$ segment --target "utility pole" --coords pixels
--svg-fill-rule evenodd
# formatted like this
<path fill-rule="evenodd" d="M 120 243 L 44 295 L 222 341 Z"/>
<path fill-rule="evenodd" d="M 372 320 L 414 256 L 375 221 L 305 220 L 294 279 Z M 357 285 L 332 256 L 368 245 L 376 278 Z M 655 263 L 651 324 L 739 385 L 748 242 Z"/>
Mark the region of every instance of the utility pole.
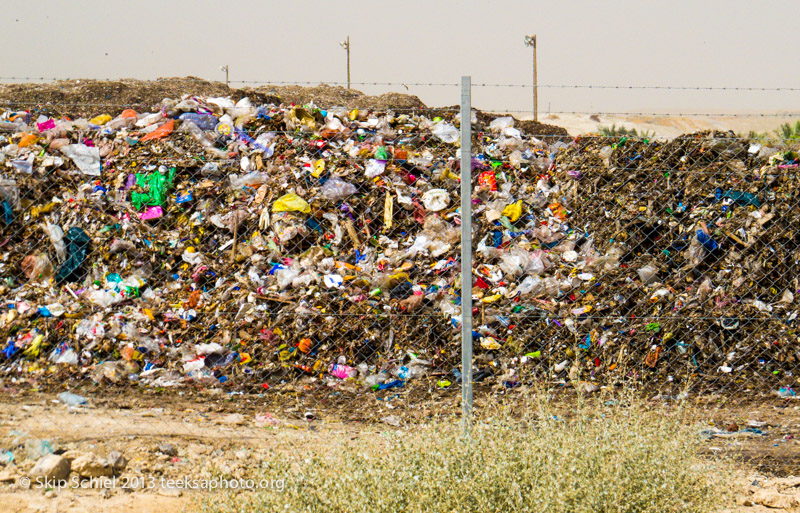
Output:
<path fill-rule="evenodd" d="M 225 72 L 226 78 L 226 86 L 229 86 L 229 68 L 227 64 L 220 68 L 220 70 Z"/>
<path fill-rule="evenodd" d="M 345 40 L 339 43 L 342 48 L 346 50 L 347 58 L 347 89 L 350 90 L 350 45 L 349 34 Z"/>
<path fill-rule="evenodd" d="M 533 86 L 533 113 L 534 121 L 538 121 L 538 91 L 537 68 L 537 37 L 535 34 L 531 36 L 526 34 L 525 38 L 525 45 L 531 47 L 532 47 L 532 57 L 533 61 L 532 64 Z"/>

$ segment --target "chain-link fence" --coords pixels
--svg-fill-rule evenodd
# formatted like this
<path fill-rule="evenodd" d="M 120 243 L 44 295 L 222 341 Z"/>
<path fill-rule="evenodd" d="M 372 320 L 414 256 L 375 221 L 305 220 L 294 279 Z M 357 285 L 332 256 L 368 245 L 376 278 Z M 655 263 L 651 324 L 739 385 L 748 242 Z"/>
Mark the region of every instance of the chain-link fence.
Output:
<path fill-rule="evenodd" d="M 459 108 L 363 109 L 330 105 L 277 105 L 204 97 L 167 99 L 144 114 L 116 104 L 5 105 L 1 128 L 3 222 L 0 226 L 3 354 L 0 367 L 4 388 L 77 393 L 61 397 L 67 403 L 106 397 L 152 397 L 155 404 L 171 394 L 241 394 L 301 417 L 392 419 L 391 410 L 418 411 L 425 415 L 459 411 L 461 339 Z M 790 142 L 709 130 L 671 139 L 626 134 L 570 136 L 559 127 L 472 111 L 473 377 L 483 395 L 543 385 L 590 391 L 624 385 L 667 398 L 710 393 L 731 397 L 759 393 L 793 397 L 797 370 L 796 314 L 796 156 Z"/>
<path fill-rule="evenodd" d="M 509 196 L 488 193 L 482 218 L 477 273 L 487 321 L 479 343 L 485 349 L 527 354 L 526 368 L 543 379 L 559 378 L 591 390 L 602 384 L 633 382 L 667 394 L 716 390 L 731 395 L 755 390 L 790 393 L 798 358 L 794 333 L 797 247 L 793 227 L 797 200 L 793 191 L 795 154 L 725 132 L 708 131 L 662 141 L 639 137 L 581 137 L 542 158 L 546 166 L 525 165 L 518 156 L 500 159 Z M 501 213 L 516 201 L 522 201 L 522 214 L 514 221 Z M 519 381 L 508 368 L 507 387 Z M 490 180 L 497 180 L 497 171 L 490 172 Z"/>
<path fill-rule="evenodd" d="M 457 109 L 372 111 L 353 109 L 280 106 L 195 98 L 165 102 L 153 115 L 143 115 L 121 106 L 99 106 L 106 118 L 95 118 L 91 106 L 61 105 L 6 113 L 4 151 L 3 295 L 6 300 L 3 375 L 7 384 L 43 390 L 69 390 L 89 399 L 182 389 L 257 395 L 300 416 L 345 414 L 366 395 L 396 401 L 406 382 L 447 376 L 459 360 L 459 333 L 441 313 L 442 304 L 453 313 L 458 269 L 458 166 L 455 158 Z"/>

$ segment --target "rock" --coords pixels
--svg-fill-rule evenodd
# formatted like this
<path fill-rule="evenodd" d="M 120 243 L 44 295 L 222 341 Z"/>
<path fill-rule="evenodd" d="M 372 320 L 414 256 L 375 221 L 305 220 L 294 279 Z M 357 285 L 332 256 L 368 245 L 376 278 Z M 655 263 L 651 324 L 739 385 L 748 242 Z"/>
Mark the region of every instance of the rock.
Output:
<path fill-rule="evenodd" d="M 204 445 L 194 443 L 190 443 L 186 448 L 186 454 L 188 458 L 195 459 L 201 456 L 209 454 L 213 449 L 209 447 Z"/>
<path fill-rule="evenodd" d="M 156 446 L 156 451 L 168 456 L 173 456 L 173 457 L 178 455 L 178 450 L 173 444 L 169 443 L 163 443 Z"/>
<path fill-rule="evenodd" d="M 9 469 L 4 469 L 6 470 L 0 471 L 0 483 L 5 483 L 14 482 L 15 480 L 15 476 L 13 472 Z"/>
<path fill-rule="evenodd" d="M 47 498 L 55 498 L 57 495 L 55 491 L 53 490 L 49 490 L 43 495 Z"/>
<path fill-rule="evenodd" d="M 775 490 L 763 489 L 758 491 L 753 495 L 752 500 L 754 503 L 773 508 L 778 508 L 791 509 L 800 506 L 800 502 L 796 497 L 780 493 Z"/>
<path fill-rule="evenodd" d="M 61 454 L 61 457 L 70 461 L 70 463 L 77 458 L 86 454 L 88 454 L 84 451 L 83 451 L 72 449 L 74 450 L 68 450 Z"/>
<path fill-rule="evenodd" d="M 106 457 L 106 462 L 112 469 L 114 475 L 119 475 L 126 468 L 128 461 L 119 451 L 113 451 Z"/>
<path fill-rule="evenodd" d="M 104 459 L 92 453 L 75 450 L 71 450 L 64 453 L 62 457 L 71 461 L 72 470 L 82 477 L 109 477 L 120 474 L 126 468 L 128 461 L 120 452 L 116 451 L 111 452 L 108 457 Z"/>
<path fill-rule="evenodd" d="M 236 413 L 227 415 L 218 421 L 223 424 L 235 425 L 239 426 L 245 424 L 245 417 L 241 414 Z"/>
<path fill-rule="evenodd" d="M 72 469 L 79 475 L 86 478 L 111 477 L 114 473 L 113 467 L 105 460 L 92 453 L 86 453 L 72 460 Z"/>
<path fill-rule="evenodd" d="M 777 490 L 782 492 L 789 489 L 796 488 L 800 488 L 800 477 L 791 477 L 787 478 L 779 479 L 776 485 Z"/>
<path fill-rule="evenodd" d="M 33 479 L 38 477 L 43 478 L 61 480 L 66 480 L 69 476 L 71 469 L 70 461 L 60 456 L 53 454 L 49 454 L 39 459 L 28 475 Z"/>

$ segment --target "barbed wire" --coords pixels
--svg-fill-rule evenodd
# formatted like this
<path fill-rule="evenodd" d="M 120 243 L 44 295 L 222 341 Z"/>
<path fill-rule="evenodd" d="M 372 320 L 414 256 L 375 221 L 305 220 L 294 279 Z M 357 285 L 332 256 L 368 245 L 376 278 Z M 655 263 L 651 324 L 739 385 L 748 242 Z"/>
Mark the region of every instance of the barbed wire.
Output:
<path fill-rule="evenodd" d="M 800 91 L 800 87 L 772 86 L 731 86 L 677 85 L 637 85 L 615 84 L 540 84 L 536 85 L 521 83 L 490 83 L 472 82 L 472 87 L 540 89 L 589 89 L 628 90 L 725 91 L 780 92 L 795 92 Z M 291 85 L 314 86 L 320 85 L 341 86 L 389 86 L 422 87 L 461 87 L 458 82 L 423 82 L 401 81 L 392 82 L 382 81 L 353 81 L 349 82 L 337 81 L 281 81 L 259 80 L 228 80 L 227 83 L 261 85 L 265 86 L 274 85 L 282 86 Z M 22 77 L 15 77 L 0 77 L 0 81 L 82 81 L 86 80 L 95 81 L 121 81 L 126 80 L 143 81 L 157 81 L 166 79 L 97 78 L 41 77 L 30 76 Z M 200 80 L 223 84 L 224 80 L 204 79 Z"/>

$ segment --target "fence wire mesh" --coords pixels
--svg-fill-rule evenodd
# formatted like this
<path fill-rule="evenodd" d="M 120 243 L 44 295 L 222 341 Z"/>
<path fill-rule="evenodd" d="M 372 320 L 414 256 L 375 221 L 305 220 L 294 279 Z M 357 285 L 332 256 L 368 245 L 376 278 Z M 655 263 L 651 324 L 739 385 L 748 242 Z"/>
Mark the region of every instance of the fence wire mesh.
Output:
<path fill-rule="evenodd" d="M 449 374 L 459 355 L 459 334 L 440 312 L 440 304 L 452 304 L 458 265 L 458 167 L 454 158 L 458 134 L 452 124 L 458 110 L 372 112 L 368 111 L 268 106 L 257 109 L 240 102 L 236 118 L 249 117 L 236 127 L 214 103 L 194 98 L 139 120 L 122 106 L 110 111 L 114 119 L 98 120 L 81 111 L 69 111 L 74 123 L 43 109 L 6 115 L 3 146 L 5 222 L 2 227 L 4 316 L 3 373 L 7 387 L 68 389 L 89 398 L 135 390 L 168 395 L 173 388 L 259 395 L 298 416 L 312 418 L 320 409 L 331 415 L 348 415 L 360 395 L 399 402 L 408 394 L 427 393 L 404 386 L 408 381 Z M 205 112 L 181 116 L 181 109 Z"/>
<path fill-rule="evenodd" d="M 1 123 L 3 221 L 0 225 L 3 386 L 9 389 L 71 391 L 85 397 L 147 395 L 156 404 L 171 393 L 242 395 L 298 417 L 336 416 L 352 419 L 390 419 L 393 411 L 417 411 L 424 415 L 457 412 L 460 378 L 459 109 L 365 109 L 263 105 L 190 97 L 164 102 L 150 114 L 134 113 L 120 105 L 33 105 L 5 111 Z M 561 128 L 474 111 L 472 121 L 475 394 L 496 396 L 539 385 L 588 392 L 628 385 L 658 396 L 775 394 L 791 398 L 798 364 L 795 296 L 797 292 L 797 158 L 791 142 L 748 138 L 731 132 L 707 131 L 666 140 L 638 135 L 570 136 Z"/>
<path fill-rule="evenodd" d="M 481 223 L 477 287 L 486 321 L 477 334 L 484 350 L 513 353 L 523 364 L 505 369 L 504 385 L 516 386 L 520 381 L 515 372 L 525 368 L 542 379 L 571 383 L 591 392 L 599 386 L 636 382 L 653 392 L 671 395 L 715 391 L 730 395 L 764 390 L 789 395 L 797 372 L 794 296 L 797 292 L 794 182 L 797 165 L 794 154 L 726 132 L 709 131 L 662 141 L 639 137 L 582 137 L 541 150 L 538 163 L 531 148 L 518 146 L 494 162 L 477 194 L 483 204 L 475 223 Z"/>

